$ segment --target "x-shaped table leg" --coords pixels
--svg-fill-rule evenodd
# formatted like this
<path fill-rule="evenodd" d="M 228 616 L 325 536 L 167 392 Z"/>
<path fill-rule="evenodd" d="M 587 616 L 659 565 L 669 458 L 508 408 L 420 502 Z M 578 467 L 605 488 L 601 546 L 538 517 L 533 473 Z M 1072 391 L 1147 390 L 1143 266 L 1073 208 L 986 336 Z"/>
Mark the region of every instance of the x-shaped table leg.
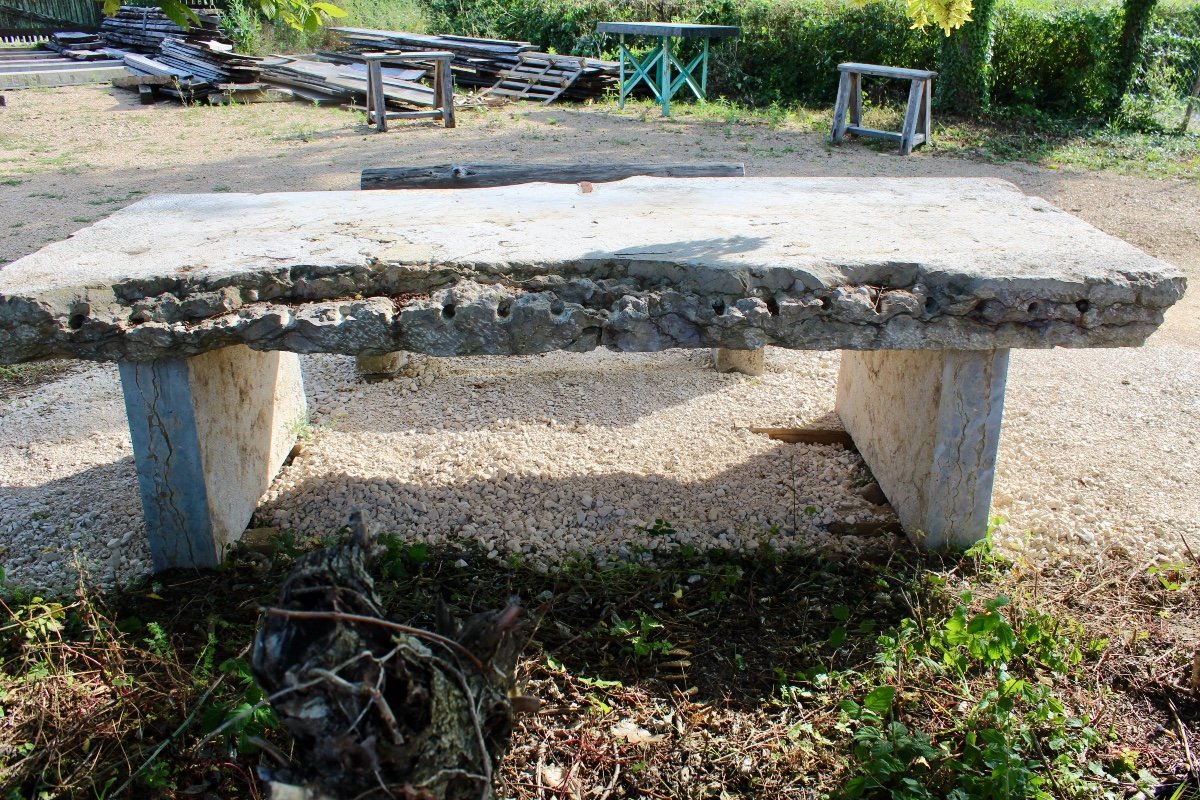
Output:
<path fill-rule="evenodd" d="M 619 108 L 624 108 L 625 99 L 639 83 L 645 83 L 661 106 L 663 116 L 669 116 L 670 98 L 686 84 L 698 99 L 705 100 L 709 47 L 709 39 L 704 39 L 701 51 L 685 65 L 672 52 L 671 37 L 663 36 L 653 48 L 640 59 L 633 54 L 625 43 L 625 35 L 620 34 L 620 73 Z M 673 79 L 671 71 L 672 64 L 678 72 Z M 627 78 L 626 64 L 627 60 L 631 71 Z M 699 82 L 695 74 L 698 67 L 700 71 Z"/>

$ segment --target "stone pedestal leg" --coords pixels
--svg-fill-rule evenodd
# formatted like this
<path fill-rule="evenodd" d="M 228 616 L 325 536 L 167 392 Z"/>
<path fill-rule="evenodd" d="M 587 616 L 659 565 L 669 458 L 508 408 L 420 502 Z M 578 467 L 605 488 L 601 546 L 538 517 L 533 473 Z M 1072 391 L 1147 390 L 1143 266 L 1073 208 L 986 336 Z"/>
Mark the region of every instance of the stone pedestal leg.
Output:
<path fill-rule="evenodd" d="M 836 411 L 896 512 L 904 529 L 924 547 L 937 548 L 946 545 L 968 546 L 986 535 L 1000 429 L 1009 351 L 918 351 L 843 351 L 837 392 Z"/>
<path fill-rule="evenodd" d="M 261 353 L 239 345 L 187 359 L 171 359 L 146 362 L 121 362 L 119 366 L 154 569 L 215 567 L 220 561 L 225 547 L 239 540 L 260 498 L 286 458 L 307 415 L 298 357 L 291 353 Z"/>
<path fill-rule="evenodd" d="M 713 349 L 714 367 L 718 372 L 737 372 L 748 375 L 755 376 L 763 375 L 765 369 L 765 348 L 760 348 L 753 350 L 736 350 L 721 348 Z"/>
<path fill-rule="evenodd" d="M 372 356 L 356 356 L 356 371 L 362 375 L 396 375 L 408 360 L 404 351 L 398 351 Z"/>

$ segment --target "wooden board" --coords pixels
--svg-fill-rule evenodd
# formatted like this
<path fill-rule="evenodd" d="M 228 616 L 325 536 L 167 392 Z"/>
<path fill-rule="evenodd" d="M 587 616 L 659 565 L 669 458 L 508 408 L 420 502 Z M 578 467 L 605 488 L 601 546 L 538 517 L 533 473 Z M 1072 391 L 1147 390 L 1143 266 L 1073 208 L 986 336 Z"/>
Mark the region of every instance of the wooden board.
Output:
<path fill-rule="evenodd" d="M 745 177 L 744 165 L 731 163 L 655 164 L 640 163 L 558 164 L 450 164 L 426 166 L 370 168 L 363 170 L 360 181 L 360 189 L 430 189 L 494 187 L 536 182 L 564 184 L 586 181 L 596 183 L 616 181 L 636 176 L 684 178 L 691 177 Z"/>
<path fill-rule="evenodd" d="M 604 33 L 661 37 L 692 38 L 726 38 L 739 36 L 741 28 L 733 26 L 648 22 L 599 22 L 596 27 L 597 32 Z"/>
<path fill-rule="evenodd" d="M 156 86 L 173 85 L 175 78 L 164 75 L 123 75 L 112 79 L 112 86 L 119 88 L 135 88 L 142 85 L 151 86 Z"/>
<path fill-rule="evenodd" d="M 879 77 L 902 79 L 910 80 L 915 79 L 931 79 L 939 74 L 935 71 L 901 68 L 849 62 L 837 65 L 839 71 Z"/>

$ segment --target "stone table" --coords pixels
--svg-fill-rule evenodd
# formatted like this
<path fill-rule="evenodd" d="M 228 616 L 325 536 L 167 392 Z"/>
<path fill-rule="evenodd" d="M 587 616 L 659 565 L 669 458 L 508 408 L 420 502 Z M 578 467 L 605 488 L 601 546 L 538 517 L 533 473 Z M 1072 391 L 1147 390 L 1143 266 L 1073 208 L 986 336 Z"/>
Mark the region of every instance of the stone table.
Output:
<path fill-rule="evenodd" d="M 927 546 L 971 543 L 985 534 L 1010 348 L 1135 346 L 1143 343 L 1186 287 L 1179 270 L 1002 181 L 974 179 L 633 179 L 608 184 L 519 186 L 457 191 L 343 192 L 161 196 L 143 200 L 0 271 L 0 364 L 64 357 L 119 361 L 141 490 L 156 567 L 213 565 L 226 545 L 237 539 L 305 420 L 297 352 L 374 355 L 403 350 L 441 356 L 608 349 L 641 352 L 680 347 L 843 349 L 836 410 L 909 533 Z"/>

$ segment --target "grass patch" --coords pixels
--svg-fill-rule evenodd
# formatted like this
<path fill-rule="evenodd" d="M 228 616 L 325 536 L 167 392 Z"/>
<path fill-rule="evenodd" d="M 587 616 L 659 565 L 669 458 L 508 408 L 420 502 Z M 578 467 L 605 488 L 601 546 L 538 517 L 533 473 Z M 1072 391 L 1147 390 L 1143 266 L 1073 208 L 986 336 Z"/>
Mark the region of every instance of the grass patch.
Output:
<path fill-rule="evenodd" d="M 459 615 L 501 606 L 515 592 L 537 624 L 519 669 L 526 693 L 542 698 L 543 713 L 522 718 L 499 776 L 499 796 L 533 800 L 551 783 L 556 796 L 646 796 L 975 798 L 1167 796 L 1194 784 L 1176 728 L 1195 730 L 1200 703 L 1185 687 L 1194 643 L 1190 621 L 1200 616 L 1197 565 L 1160 565 L 1151 571 L 1118 561 L 1047 574 L 1003 564 L 981 549 L 966 556 L 922 557 L 885 542 L 861 557 L 837 561 L 806 552 L 700 553 L 686 547 L 655 559 L 602 566 L 583 556 L 551 570 L 515 556 L 500 564 L 471 549 L 433 548 L 385 535 L 376 571 L 390 616 L 407 624 L 433 627 L 437 598 Z M 254 796 L 251 776 L 261 741 L 288 748 L 245 670 L 259 605 L 270 602 L 301 544 L 285 533 L 264 553 L 241 552 L 219 573 L 168 574 L 103 599 L 83 593 L 58 601 L 16 593 L 3 609 L 0 676 L 6 724 L 0 734 L 0 780 L 23 796 L 100 793 L 124 787 L 134 794 Z"/>
<path fill-rule="evenodd" d="M 1003 112 L 985 119 L 967 121 L 944 118 L 935 112 L 929 151 L 993 163 L 1026 162 L 1050 168 L 1070 167 L 1090 171 L 1106 171 L 1160 179 L 1200 179 L 1200 129 L 1187 134 L 1132 131 L 1094 122 Z M 622 112 L 613 103 L 599 107 L 607 112 L 631 115 L 640 121 L 682 126 L 694 123 L 722 126 L 727 139 L 740 138 L 742 152 L 769 158 L 785 156 L 789 150 L 755 145 L 753 128 L 783 129 L 793 132 L 829 135 L 832 113 L 828 108 L 774 105 L 756 109 L 723 100 L 673 103 L 671 118 L 661 119 L 659 104 L 649 99 L 630 99 Z M 900 132 L 905 107 L 886 100 L 875 102 L 868 95 L 864 99 L 864 126 Z M 882 153 L 896 150 L 896 144 L 876 139 L 851 136 L 847 138 Z"/>
<path fill-rule="evenodd" d="M 985 122 L 938 121 L 935 116 L 931 150 L 998 163 L 1023 161 L 1051 168 L 1068 167 L 1092 171 L 1106 171 L 1160 179 L 1179 178 L 1200 180 L 1200 133 L 1180 134 L 1128 131 L 1094 123 L 1051 119 L 999 118 Z"/>
<path fill-rule="evenodd" d="M 0 399 L 6 399 L 62 377 L 81 368 L 81 361 L 46 361 L 15 365 L 0 365 Z"/>
<path fill-rule="evenodd" d="M 787 127 L 791 131 L 806 132 L 829 131 L 831 111 L 818 107 L 781 105 L 777 103 L 761 107 L 748 106 L 721 98 L 707 101 L 690 101 L 685 99 L 671 104 L 671 117 L 661 118 L 661 106 L 657 101 L 645 98 L 627 98 L 624 110 L 619 109 L 614 99 L 597 106 L 600 110 L 612 113 L 636 116 L 642 122 L 655 121 L 667 125 L 684 125 L 690 123 L 714 123 L 727 125 L 763 126 L 772 129 Z"/>

